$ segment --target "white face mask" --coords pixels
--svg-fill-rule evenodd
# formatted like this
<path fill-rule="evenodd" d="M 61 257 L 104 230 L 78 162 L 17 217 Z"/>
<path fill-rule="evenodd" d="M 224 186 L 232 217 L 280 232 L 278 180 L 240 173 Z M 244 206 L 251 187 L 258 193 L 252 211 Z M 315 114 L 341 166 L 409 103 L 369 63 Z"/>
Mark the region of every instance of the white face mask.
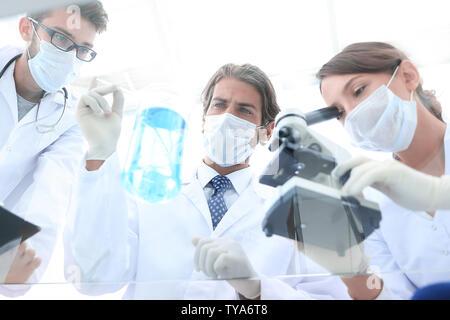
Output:
<path fill-rule="evenodd" d="M 372 151 L 399 152 L 407 149 L 410 145 L 414 136 L 417 125 L 417 108 L 416 103 L 413 99 L 413 95 L 414 91 L 412 91 L 410 101 L 406 101 L 401 99 L 397 96 L 388 88 L 398 70 L 398 66 L 389 83 L 380 87 L 354 109 L 349 114 L 346 118 L 344 127 L 350 135 L 353 145 L 360 148 Z"/>
<path fill-rule="evenodd" d="M 221 167 L 227 167 L 239 164 L 244 163 L 249 156 L 253 153 L 254 149 L 249 143 L 255 136 L 257 125 L 227 113 L 219 115 L 205 116 L 204 133 L 204 146 L 206 154 L 209 158 Z"/>
<path fill-rule="evenodd" d="M 52 93 L 56 92 L 69 83 L 79 77 L 82 61 L 76 57 L 76 51 L 65 52 L 57 48 L 49 42 L 40 39 L 40 50 L 34 57 L 29 59 L 28 62 L 30 72 L 34 80 L 42 90 Z"/>

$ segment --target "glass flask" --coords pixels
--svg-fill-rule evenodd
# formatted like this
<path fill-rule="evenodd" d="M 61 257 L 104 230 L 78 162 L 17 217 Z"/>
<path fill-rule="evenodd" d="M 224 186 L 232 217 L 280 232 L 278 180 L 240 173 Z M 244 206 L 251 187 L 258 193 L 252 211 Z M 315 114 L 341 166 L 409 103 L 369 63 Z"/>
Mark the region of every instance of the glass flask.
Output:
<path fill-rule="evenodd" d="M 149 102 L 138 111 L 136 118 L 126 159 L 121 178 L 124 188 L 131 194 L 150 202 L 159 202 L 174 198 L 179 192 L 181 188 L 181 169 L 186 122 L 182 115 L 176 110 L 178 102 L 175 94 L 168 91 L 163 91 L 150 94 Z"/>

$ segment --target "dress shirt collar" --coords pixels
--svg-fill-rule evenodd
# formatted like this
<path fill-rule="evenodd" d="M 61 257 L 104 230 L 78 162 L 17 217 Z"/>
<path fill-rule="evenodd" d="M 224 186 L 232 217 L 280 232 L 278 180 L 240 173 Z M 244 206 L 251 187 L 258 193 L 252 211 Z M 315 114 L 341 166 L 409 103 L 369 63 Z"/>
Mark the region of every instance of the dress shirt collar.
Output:
<path fill-rule="evenodd" d="M 253 176 L 252 172 L 249 166 L 245 168 L 231 173 L 225 176 L 229 178 L 236 192 L 240 195 L 248 186 L 252 180 Z M 200 183 L 203 189 L 215 176 L 220 175 L 215 170 L 207 165 L 202 161 L 197 170 L 197 177 Z"/>

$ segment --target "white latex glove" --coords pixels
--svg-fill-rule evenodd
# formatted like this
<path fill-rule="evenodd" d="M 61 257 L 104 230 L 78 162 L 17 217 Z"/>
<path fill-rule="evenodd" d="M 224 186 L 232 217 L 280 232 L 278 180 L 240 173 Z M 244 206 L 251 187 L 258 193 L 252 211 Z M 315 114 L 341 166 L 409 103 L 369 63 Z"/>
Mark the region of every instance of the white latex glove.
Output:
<path fill-rule="evenodd" d="M 89 146 L 86 160 L 106 160 L 116 150 L 117 142 L 120 136 L 122 116 L 124 103 L 124 97 L 122 91 L 114 85 L 96 88 L 91 90 L 87 93 L 83 95 L 80 99 L 76 113 L 76 119 Z M 113 102 L 111 107 L 103 96 L 113 92 Z"/>
<path fill-rule="evenodd" d="M 203 271 L 208 276 L 214 279 L 227 279 L 228 283 L 239 293 L 249 299 L 257 298 L 260 294 L 260 280 L 236 280 L 239 279 L 246 279 L 258 276 L 252 267 L 250 262 L 247 257 L 240 244 L 233 240 L 225 238 L 207 239 L 193 238 L 192 243 L 196 248 L 194 258 L 194 264 L 197 272 Z"/>
<path fill-rule="evenodd" d="M 343 195 L 355 195 L 360 194 L 365 187 L 371 186 L 383 193 L 398 204 L 408 209 L 416 211 L 433 211 L 439 209 L 450 209 L 450 181 L 449 176 L 444 176 L 440 178 L 425 174 L 411 168 L 395 160 L 389 160 L 381 162 L 372 160 L 362 157 L 356 157 L 340 165 L 333 171 L 333 175 L 340 177 L 346 172 L 351 169 L 351 173 L 350 177 L 343 187 L 342 190 Z"/>

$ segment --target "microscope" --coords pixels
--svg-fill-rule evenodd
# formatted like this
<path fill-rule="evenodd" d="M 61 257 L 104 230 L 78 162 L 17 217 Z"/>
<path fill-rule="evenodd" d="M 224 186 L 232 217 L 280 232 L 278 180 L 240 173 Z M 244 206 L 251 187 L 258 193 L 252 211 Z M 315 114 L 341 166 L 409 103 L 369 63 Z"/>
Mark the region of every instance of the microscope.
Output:
<path fill-rule="evenodd" d="M 267 202 L 262 228 L 267 236 L 277 235 L 295 240 L 299 251 L 327 266 L 328 271 L 334 274 L 351 274 L 359 272 L 359 265 L 355 265 L 356 255 L 361 255 L 362 243 L 372 232 L 378 228 L 381 220 L 381 214 L 377 204 L 367 200 L 362 196 L 352 197 L 342 197 L 340 190 L 350 175 L 350 171 L 338 180 L 330 174 L 337 164 L 335 154 L 349 158 L 350 154 L 344 149 L 310 129 L 311 125 L 336 118 L 339 114 L 339 110 L 333 106 L 304 114 L 297 109 L 288 109 L 281 112 L 275 120 L 275 129 L 269 147 L 274 156 L 260 178 L 259 182 L 276 188 L 273 197 Z"/>

